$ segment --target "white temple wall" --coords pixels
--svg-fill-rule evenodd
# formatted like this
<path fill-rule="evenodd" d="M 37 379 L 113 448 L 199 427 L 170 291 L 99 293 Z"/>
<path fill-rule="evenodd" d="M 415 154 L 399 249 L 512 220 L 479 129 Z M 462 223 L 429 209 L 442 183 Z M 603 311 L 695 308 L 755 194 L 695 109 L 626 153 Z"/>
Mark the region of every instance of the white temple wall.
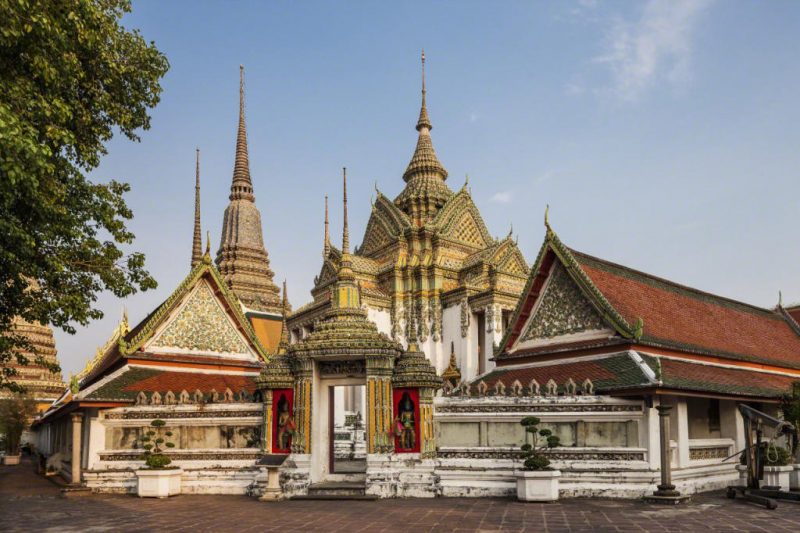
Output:
<path fill-rule="evenodd" d="M 436 368 L 437 374 L 441 374 L 448 365 L 450 352 L 451 343 L 453 343 L 455 350 L 457 367 L 463 368 L 463 355 L 466 349 L 464 340 L 461 335 L 460 305 L 443 308 L 442 320 L 443 338 L 443 344 L 446 348 L 443 353 L 434 364 Z"/>
<path fill-rule="evenodd" d="M 389 311 L 367 307 L 367 315 L 368 319 L 375 323 L 379 332 L 383 333 L 390 337 L 392 336 L 391 325 L 391 316 Z"/>
<path fill-rule="evenodd" d="M 445 496 L 507 496 L 515 493 L 515 470 L 519 465 L 519 447 L 526 439 L 519 422 L 524 416 L 534 415 L 542 419 L 542 427 L 549 428 L 561 438 L 562 445 L 549 453 L 553 466 L 562 471 L 560 496 L 592 496 L 638 498 L 655 490 L 660 480 L 660 455 L 657 411 L 638 400 L 589 395 L 585 396 L 480 396 L 476 397 L 452 396 L 435 398 L 435 424 L 439 450 L 435 473 L 440 478 L 438 493 Z M 735 439 L 724 436 L 720 438 L 688 439 L 689 422 L 685 398 L 670 398 L 664 402 L 684 409 L 673 408 L 677 427 L 673 441 L 673 481 L 681 491 L 688 494 L 727 487 L 738 479 L 736 458 L 721 462 L 734 451 Z M 736 427 L 735 402 L 721 402 L 721 419 L 726 423 L 724 432 L 742 433 Z"/>

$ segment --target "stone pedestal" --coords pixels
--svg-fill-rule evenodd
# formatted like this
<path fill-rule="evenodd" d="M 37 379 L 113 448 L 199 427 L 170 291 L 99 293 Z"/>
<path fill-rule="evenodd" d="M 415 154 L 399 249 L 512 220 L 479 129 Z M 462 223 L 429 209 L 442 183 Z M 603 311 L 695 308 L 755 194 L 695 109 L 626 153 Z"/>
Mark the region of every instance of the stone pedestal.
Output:
<path fill-rule="evenodd" d="M 283 493 L 280 484 L 280 477 L 279 466 L 271 466 L 267 467 L 267 484 L 262 495 L 259 499 L 261 501 L 277 501 L 283 499 Z"/>

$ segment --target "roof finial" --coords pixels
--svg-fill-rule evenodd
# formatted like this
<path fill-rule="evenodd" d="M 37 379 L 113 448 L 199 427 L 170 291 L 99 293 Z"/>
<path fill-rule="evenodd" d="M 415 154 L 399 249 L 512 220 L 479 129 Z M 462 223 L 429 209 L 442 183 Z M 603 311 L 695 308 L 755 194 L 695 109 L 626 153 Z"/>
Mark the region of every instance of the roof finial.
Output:
<path fill-rule="evenodd" d="M 423 49 L 421 54 L 422 76 L 422 99 L 421 108 L 416 130 L 422 133 L 426 133 L 432 129 L 432 125 L 429 118 L 426 106 L 426 94 L 425 71 L 425 54 Z"/>
<path fill-rule="evenodd" d="M 548 219 L 549 213 L 549 204 L 547 204 L 544 216 L 544 223 L 546 228 L 548 232 L 552 231 L 551 227 L 549 223 L 549 217 Z"/>
<path fill-rule="evenodd" d="M 193 241 L 191 263 L 192 268 L 202 261 L 202 241 L 200 219 L 200 169 L 199 156 L 200 152 L 199 147 L 196 150 L 196 173 L 195 196 L 194 224 L 193 233 Z"/>
<path fill-rule="evenodd" d="M 289 345 L 289 332 L 287 320 L 288 310 L 288 302 L 287 283 L 284 278 L 283 285 L 282 310 L 282 326 L 280 339 L 277 352 L 280 356 L 287 353 Z"/>
<path fill-rule="evenodd" d="M 779 297 L 778 306 L 779 308 L 783 307 L 782 304 L 782 293 L 779 289 Z"/>
<path fill-rule="evenodd" d="M 239 113 L 239 123 L 238 127 L 235 157 L 235 163 L 231 188 L 230 200 L 243 199 L 254 200 L 252 184 L 249 167 L 249 160 L 245 116 L 245 99 L 244 76 L 244 67 L 240 65 Z"/>
<path fill-rule="evenodd" d="M 324 258 L 328 258 L 330 251 L 330 244 L 329 227 L 328 204 L 328 195 L 325 195 L 325 205 L 324 228 Z"/>
<path fill-rule="evenodd" d="M 210 255 L 211 247 L 210 235 L 210 231 L 207 230 L 207 239 L 205 253 L 203 258 L 205 262 L 209 262 L 210 264 L 211 259 Z"/>
<path fill-rule="evenodd" d="M 511 237 L 513 234 L 513 222 L 511 222 L 509 232 L 507 238 L 511 238 Z"/>
<path fill-rule="evenodd" d="M 347 184 L 346 167 L 343 167 L 343 231 L 342 254 L 350 254 L 349 239 L 348 213 L 347 206 Z"/>

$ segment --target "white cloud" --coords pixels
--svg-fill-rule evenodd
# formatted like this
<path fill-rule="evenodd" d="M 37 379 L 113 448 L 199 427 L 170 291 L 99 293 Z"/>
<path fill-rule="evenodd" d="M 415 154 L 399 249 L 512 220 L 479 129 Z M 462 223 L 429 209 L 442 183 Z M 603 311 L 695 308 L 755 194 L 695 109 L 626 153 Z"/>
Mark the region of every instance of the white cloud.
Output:
<path fill-rule="evenodd" d="M 495 203 L 506 204 L 511 203 L 512 199 L 512 191 L 502 191 L 494 194 L 490 199 L 490 201 Z"/>
<path fill-rule="evenodd" d="M 690 81 L 693 31 L 700 16 L 714 0 L 648 0 L 638 21 L 633 22 L 616 19 L 608 35 L 607 50 L 602 56 L 595 58 L 595 62 L 609 65 L 614 75 L 613 91 L 620 97 L 627 100 L 635 100 L 646 89 L 659 79 L 663 79 L 674 86 L 683 87 Z"/>

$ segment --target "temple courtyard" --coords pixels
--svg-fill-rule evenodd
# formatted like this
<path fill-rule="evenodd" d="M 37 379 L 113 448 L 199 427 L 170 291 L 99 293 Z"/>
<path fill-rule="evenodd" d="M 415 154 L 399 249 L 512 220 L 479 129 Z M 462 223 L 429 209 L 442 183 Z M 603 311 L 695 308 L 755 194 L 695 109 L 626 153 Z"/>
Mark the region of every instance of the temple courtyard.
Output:
<path fill-rule="evenodd" d="M 396 499 L 373 501 L 287 501 L 267 504 L 245 496 L 201 496 L 183 495 L 165 500 L 147 499 L 124 495 L 93 495 L 62 499 L 59 487 L 33 472 L 30 463 L 0 467 L 0 531 L 92 531 L 277 531 L 506 531 L 535 531 L 550 532 L 573 531 L 800 531 L 800 504 L 783 503 L 774 511 L 728 499 L 720 491 L 696 496 L 691 503 L 677 507 L 654 506 L 635 501 L 592 499 L 565 499 L 553 504 L 521 503 L 511 499 L 479 498 Z"/>

